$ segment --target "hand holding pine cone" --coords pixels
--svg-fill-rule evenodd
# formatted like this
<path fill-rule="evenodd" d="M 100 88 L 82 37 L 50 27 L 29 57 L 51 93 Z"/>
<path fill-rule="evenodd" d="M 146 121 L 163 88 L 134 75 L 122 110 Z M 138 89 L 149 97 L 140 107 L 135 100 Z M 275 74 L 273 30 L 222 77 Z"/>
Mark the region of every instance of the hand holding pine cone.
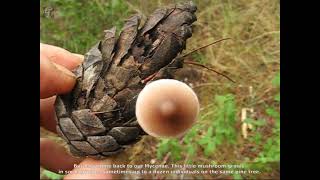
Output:
<path fill-rule="evenodd" d="M 128 146 L 138 141 L 145 133 L 137 122 L 135 114 L 135 106 L 138 95 L 145 86 L 147 82 L 157 79 L 172 78 L 172 74 L 174 70 L 182 67 L 183 62 L 175 57 L 186 47 L 186 40 L 191 37 L 192 33 L 191 25 L 196 19 L 195 12 L 197 7 L 191 2 L 155 10 L 148 18 L 144 25 L 139 30 L 140 16 L 136 15 L 129 18 L 125 23 L 118 39 L 116 36 L 116 29 L 114 28 L 105 31 L 105 37 L 89 50 L 82 65 L 75 72 L 77 79 L 77 83 L 72 92 L 68 94 L 58 96 L 55 105 L 56 113 L 58 118 L 57 131 L 62 138 L 66 140 L 72 153 L 77 156 L 89 156 L 95 158 L 104 158 L 119 153 Z"/>

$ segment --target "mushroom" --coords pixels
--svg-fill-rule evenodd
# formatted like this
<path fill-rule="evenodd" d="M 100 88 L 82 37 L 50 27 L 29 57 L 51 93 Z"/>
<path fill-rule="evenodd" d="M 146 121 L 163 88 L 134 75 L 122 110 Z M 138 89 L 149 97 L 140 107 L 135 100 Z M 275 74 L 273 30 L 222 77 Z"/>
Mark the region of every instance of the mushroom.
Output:
<path fill-rule="evenodd" d="M 157 137 L 179 137 L 183 135 L 195 122 L 199 111 L 199 102 L 197 97 L 193 90 L 189 86 L 184 83 L 177 80 L 169 79 L 160 79 L 152 82 L 146 85 L 139 95 L 136 104 L 136 114 L 137 120 L 140 125 L 145 132 L 152 136 Z"/>

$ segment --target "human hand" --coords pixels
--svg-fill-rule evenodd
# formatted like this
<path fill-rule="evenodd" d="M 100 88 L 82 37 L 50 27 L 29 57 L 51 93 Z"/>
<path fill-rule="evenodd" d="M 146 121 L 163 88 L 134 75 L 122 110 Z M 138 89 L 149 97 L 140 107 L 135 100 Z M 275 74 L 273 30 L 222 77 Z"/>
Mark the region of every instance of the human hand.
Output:
<path fill-rule="evenodd" d="M 40 125 L 50 131 L 56 133 L 56 117 L 54 109 L 55 95 L 66 93 L 71 91 L 76 82 L 76 77 L 70 70 L 74 69 L 82 63 L 84 57 L 78 54 L 74 54 L 62 48 L 40 43 Z M 73 169 L 74 164 L 87 165 L 96 165 L 110 163 L 110 160 L 103 161 L 86 158 L 87 159 L 73 157 L 65 151 L 65 148 L 46 138 L 40 138 L 40 164 L 45 168 L 56 173 L 60 170 L 68 171 L 77 169 L 78 171 L 89 170 L 84 168 L 77 168 Z M 65 179 L 110 179 L 113 177 L 109 174 L 79 174 L 71 173 L 65 176 Z"/>

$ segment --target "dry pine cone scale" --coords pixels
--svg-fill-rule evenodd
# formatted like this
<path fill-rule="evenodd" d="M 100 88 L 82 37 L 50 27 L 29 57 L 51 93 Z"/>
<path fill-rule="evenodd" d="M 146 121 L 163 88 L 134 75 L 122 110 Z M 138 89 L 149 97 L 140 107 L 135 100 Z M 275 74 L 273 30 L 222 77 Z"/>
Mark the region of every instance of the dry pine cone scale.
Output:
<path fill-rule="evenodd" d="M 174 69 L 181 68 L 183 63 L 174 58 L 186 47 L 186 41 L 192 34 L 191 24 L 196 20 L 195 12 L 197 7 L 191 2 L 155 10 L 148 18 L 144 25 L 139 30 L 140 19 L 140 15 L 135 15 L 128 19 L 125 23 L 118 38 L 116 36 L 116 29 L 114 28 L 105 31 L 105 37 L 90 49 L 86 55 L 84 61 L 80 67 L 75 70 L 77 81 L 75 88 L 68 94 L 56 96 L 55 108 L 57 117 L 57 132 L 68 143 L 71 153 L 77 156 L 88 156 L 99 159 L 107 157 L 118 153 L 124 150 L 128 145 L 133 144 L 139 140 L 145 133 L 136 121 L 135 112 L 135 105 L 137 96 L 149 80 L 166 78 L 170 78 Z"/>

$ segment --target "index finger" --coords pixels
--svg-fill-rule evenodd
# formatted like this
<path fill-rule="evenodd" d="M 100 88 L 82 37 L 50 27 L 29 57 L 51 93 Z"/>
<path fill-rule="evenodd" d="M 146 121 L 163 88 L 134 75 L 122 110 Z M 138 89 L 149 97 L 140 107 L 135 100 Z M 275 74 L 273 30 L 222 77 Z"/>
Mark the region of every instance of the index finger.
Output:
<path fill-rule="evenodd" d="M 47 59 L 47 57 L 40 54 L 40 98 L 47 98 L 57 94 L 62 94 L 71 91 L 76 82 L 76 76 L 70 71 L 64 67 L 51 61 Z"/>
<path fill-rule="evenodd" d="M 40 54 L 47 57 L 49 60 L 55 63 L 63 66 L 70 70 L 74 69 L 75 68 L 83 61 L 84 57 L 83 55 L 77 54 L 72 53 L 62 48 L 46 44 L 40 43 Z"/>

